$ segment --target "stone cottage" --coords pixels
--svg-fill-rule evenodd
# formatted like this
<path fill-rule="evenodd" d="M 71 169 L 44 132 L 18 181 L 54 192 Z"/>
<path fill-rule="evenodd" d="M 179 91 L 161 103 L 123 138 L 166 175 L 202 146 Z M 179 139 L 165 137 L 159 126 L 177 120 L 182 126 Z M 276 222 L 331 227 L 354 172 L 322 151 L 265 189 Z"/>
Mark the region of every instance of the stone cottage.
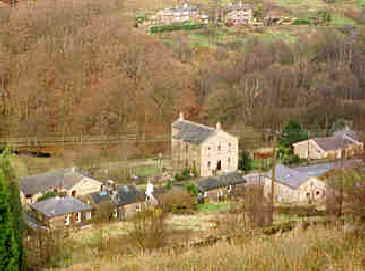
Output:
<path fill-rule="evenodd" d="M 114 188 L 98 192 L 93 193 L 88 196 L 86 200 L 93 206 L 96 212 L 104 210 L 101 208 L 99 208 L 102 204 L 111 203 L 114 209 L 113 216 L 119 220 L 125 220 L 133 216 L 137 213 L 144 210 L 150 206 L 154 206 L 158 204 L 157 200 L 155 199 L 153 185 L 148 182 L 147 187 L 145 192 L 139 190 L 133 185 L 118 185 Z"/>
<path fill-rule="evenodd" d="M 200 176 L 209 176 L 227 172 L 236 171 L 238 168 L 238 158 L 239 154 L 238 145 L 239 140 L 238 138 L 223 130 L 220 122 L 217 123 L 215 128 L 210 127 L 191 121 L 184 119 L 184 114 L 180 113 L 179 118 L 171 124 L 171 159 L 174 169 L 180 171 L 184 169 L 184 168 L 195 169 Z"/>
<path fill-rule="evenodd" d="M 339 132 L 335 133 L 333 137 L 319 137 L 294 143 L 293 148 L 294 154 L 298 155 L 302 159 L 340 159 L 343 157 L 347 158 L 352 156 L 356 154 L 362 153 L 364 148 L 363 143 L 359 141 L 359 139 L 354 136 L 354 134 L 349 131 L 348 133 L 344 132 L 344 133 Z"/>
<path fill-rule="evenodd" d="M 21 199 L 24 205 L 25 203 L 30 204 L 36 202 L 39 197 L 46 193 L 51 191 L 56 192 L 65 192 L 69 196 L 75 197 L 85 195 L 102 190 L 103 184 L 100 182 L 91 178 L 86 174 L 75 168 L 71 168 L 67 169 L 63 169 L 35 175 L 27 176 L 22 179 L 20 188 L 21 192 Z"/>
<path fill-rule="evenodd" d="M 308 202 L 321 201 L 325 200 L 327 187 L 325 179 L 321 178 L 326 172 L 338 168 L 350 168 L 357 167 L 361 161 L 357 160 L 349 160 L 342 163 L 338 162 L 317 164 L 303 167 L 291 168 L 285 166 L 281 164 L 277 165 L 275 170 L 274 199 L 278 202 Z M 264 192 L 267 197 L 271 196 L 272 186 L 272 171 L 270 171 L 265 174 L 252 174 L 244 176 L 248 184 L 259 184 L 264 185 Z"/>
<path fill-rule="evenodd" d="M 69 226 L 81 224 L 88 222 L 91 218 L 92 214 L 92 207 L 72 197 L 67 196 L 65 197 L 54 197 L 47 200 L 40 201 L 30 205 L 31 212 L 33 217 L 37 218 L 41 223 L 41 224 L 51 228 L 57 228 L 65 226 Z"/>
<path fill-rule="evenodd" d="M 166 8 L 160 11 L 154 15 L 150 17 L 150 24 L 168 24 L 182 23 L 191 22 L 208 24 L 208 16 L 204 14 L 200 14 L 200 13 L 197 7 L 186 3 L 182 6 L 170 8 Z"/>
<path fill-rule="evenodd" d="M 224 174 L 217 176 L 213 176 L 205 178 L 197 184 L 198 192 L 198 200 L 201 202 L 207 201 L 217 202 L 222 201 L 226 199 L 232 199 L 235 195 L 239 195 L 245 187 L 246 181 L 239 172 L 232 172 L 230 173 Z"/>

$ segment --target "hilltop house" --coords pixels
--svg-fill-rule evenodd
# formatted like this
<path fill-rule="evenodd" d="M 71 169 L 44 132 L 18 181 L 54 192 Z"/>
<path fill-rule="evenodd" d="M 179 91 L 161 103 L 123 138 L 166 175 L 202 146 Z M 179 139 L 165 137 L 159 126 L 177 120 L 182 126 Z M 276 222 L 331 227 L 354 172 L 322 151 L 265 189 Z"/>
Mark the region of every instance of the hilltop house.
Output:
<path fill-rule="evenodd" d="M 361 162 L 357 160 L 349 160 L 342 163 L 338 162 L 317 164 L 303 167 L 289 168 L 281 164 L 276 165 L 275 171 L 274 196 L 275 200 L 279 202 L 304 202 L 323 201 L 326 197 L 326 189 L 327 189 L 325 181 L 321 177 L 327 172 L 334 169 L 342 167 L 347 168 L 356 167 Z M 242 177 L 246 180 L 247 184 L 260 184 L 264 186 L 264 192 L 267 197 L 271 194 L 272 188 L 272 172 L 270 171 L 265 174 L 251 174 Z"/>
<path fill-rule="evenodd" d="M 238 169 L 238 138 L 223 130 L 219 121 L 216 125 L 216 128 L 212 128 L 195 122 L 189 121 L 184 119 L 184 114 L 180 113 L 179 118 L 171 124 L 171 158 L 173 167 L 177 170 L 181 170 L 185 168 L 195 169 L 200 176 L 211 176 L 219 173 L 235 171 Z"/>
<path fill-rule="evenodd" d="M 201 203 L 206 200 L 217 202 L 230 198 L 236 195 L 234 194 L 239 194 L 240 190 L 245 187 L 246 181 L 242 176 L 242 175 L 236 172 L 231 172 L 233 173 L 223 174 L 218 176 L 214 176 L 205 178 L 199 182 L 197 186 L 198 192 L 198 199 Z"/>
<path fill-rule="evenodd" d="M 302 159 L 340 159 L 344 157 L 347 158 L 359 153 L 362 153 L 364 148 L 363 144 L 356 136 L 352 131 L 348 130 L 349 131 L 340 131 L 336 133 L 331 137 L 319 137 L 294 143 L 293 146 L 294 154 L 298 155 Z"/>
<path fill-rule="evenodd" d="M 249 5 L 240 3 L 238 4 L 232 4 L 224 6 L 223 11 L 223 23 L 233 25 L 246 25 L 251 23 L 253 18 L 253 9 L 251 5 Z"/>
<path fill-rule="evenodd" d="M 183 23 L 190 22 L 201 23 L 208 24 L 208 16 L 204 14 L 200 14 L 198 9 L 196 6 L 192 6 L 185 3 L 183 6 L 172 8 L 166 8 L 160 11 L 155 15 L 150 17 L 150 24 L 166 24 Z"/>
<path fill-rule="evenodd" d="M 39 197 L 46 193 L 51 191 L 58 192 L 65 192 L 66 195 L 74 197 L 80 196 L 88 194 L 102 190 L 103 184 L 89 177 L 85 174 L 75 168 L 68 169 L 64 169 L 30 176 L 24 177 L 21 181 L 21 199 L 23 203 L 28 203 L 28 204 L 36 202 Z"/>
<path fill-rule="evenodd" d="M 92 207 L 72 197 L 67 196 L 65 197 L 54 197 L 47 200 L 40 201 L 29 205 L 33 216 L 37 218 L 42 224 L 48 227 L 52 228 L 75 225 L 84 223 L 90 220 L 92 215 Z"/>

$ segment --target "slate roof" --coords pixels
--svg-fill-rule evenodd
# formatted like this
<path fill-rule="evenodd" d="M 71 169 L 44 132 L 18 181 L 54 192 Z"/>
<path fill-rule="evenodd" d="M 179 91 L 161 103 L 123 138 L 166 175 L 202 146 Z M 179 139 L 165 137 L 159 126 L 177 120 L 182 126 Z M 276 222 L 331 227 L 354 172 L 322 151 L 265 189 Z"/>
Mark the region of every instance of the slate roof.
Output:
<path fill-rule="evenodd" d="M 278 182 L 288 186 L 293 189 L 301 187 L 299 186 L 312 177 L 318 177 L 322 175 L 330 170 L 337 168 L 343 167 L 347 168 L 352 167 L 357 167 L 355 166 L 362 162 L 359 160 L 350 160 L 344 161 L 341 165 L 341 162 L 325 163 L 318 164 L 302 167 L 293 168 L 289 168 L 281 164 L 277 164 L 275 174 L 277 183 Z M 272 175 L 272 171 L 267 172 L 267 176 L 271 179 Z"/>
<path fill-rule="evenodd" d="M 109 191 L 98 191 L 100 192 L 95 192 L 90 194 L 89 197 L 92 201 L 95 204 L 99 204 L 104 202 L 111 201 L 111 198 L 109 193 L 107 192 Z"/>
<path fill-rule="evenodd" d="M 234 10 L 247 9 L 252 8 L 252 5 L 246 4 L 232 4 L 230 5 L 225 5 L 224 8 L 230 10 Z"/>
<path fill-rule="evenodd" d="M 331 137 L 325 137 L 313 138 L 313 139 L 319 146 L 322 150 L 327 151 L 337 150 L 342 148 L 346 147 L 351 144 L 354 144 L 354 142 L 349 139 L 345 137 L 335 136 Z"/>
<path fill-rule="evenodd" d="M 163 10 L 161 10 L 161 13 L 175 13 L 194 12 L 198 11 L 197 7 L 195 6 L 181 6 L 179 7 L 167 8 Z"/>
<path fill-rule="evenodd" d="M 277 164 L 275 170 L 275 181 L 279 183 L 281 183 L 288 186 L 293 189 L 297 189 L 301 184 L 308 180 L 311 176 L 310 176 L 304 171 L 301 172 L 287 167 L 282 164 Z M 272 173 L 270 170 L 267 174 L 267 175 L 271 180 L 272 178 Z"/>
<path fill-rule="evenodd" d="M 339 130 L 334 132 L 333 135 L 333 136 L 340 137 L 346 136 L 351 138 L 357 141 L 361 138 L 359 136 L 355 131 L 348 129 L 342 129 L 344 130 Z"/>
<path fill-rule="evenodd" d="M 174 128 L 179 130 L 177 134 L 174 138 L 176 139 L 180 139 L 187 142 L 197 144 L 201 143 L 207 139 L 215 134 L 215 129 L 198 123 L 186 120 L 178 120 L 172 123 L 172 128 Z"/>
<path fill-rule="evenodd" d="M 37 202 L 31 205 L 31 208 L 49 217 L 64 215 L 68 213 L 72 213 L 77 212 L 92 210 L 92 207 L 72 197 L 67 196 L 62 198 L 56 197 L 43 201 Z"/>
<path fill-rule="evenodd" d="M 65 169 L 53 171 L 45 173 L 34 175 L 24 177 L 21 181 L 21 191 L 25 194 L 35 194 L 40 192 L 44 192 L 55 187 L 62 187 L 67 190 L 73 187 L 73 186 L 84 178 L 88 177 L 86 174 L 76 169 Z"/>
<path fill-rule="evenodd" d="M 117 190 L 115 201 L 118 206 L 121 206 L 133 203 L 144 201 L 145 197 L 145 196 L 144 192 L 137 190 L 134 186 L 130 185 L 120 185 Z"/>
<path fill-rule="evenodd" d="M 242 176 L 242 175 L 236 172 L 233 172 L 224 174 L 221 175 L 208 177 L 199 182 L 197 186 L 199 191 L 203 192 L 213 190 L 222 187 L 230 185 L 245 183 L 246 181 Z"/>

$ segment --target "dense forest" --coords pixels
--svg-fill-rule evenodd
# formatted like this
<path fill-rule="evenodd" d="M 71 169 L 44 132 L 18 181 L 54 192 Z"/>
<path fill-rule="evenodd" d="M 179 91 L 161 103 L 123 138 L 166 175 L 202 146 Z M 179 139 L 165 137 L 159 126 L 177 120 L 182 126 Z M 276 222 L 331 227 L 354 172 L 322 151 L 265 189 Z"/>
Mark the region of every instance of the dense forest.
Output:
<path fill-rule="evenodd" d="M 31 7 L 20 5 L 14 10 L 1 10 L 0 57 L 0 134 L 4 136 L 77 135 L 81 134 L 104 135 L 120 134 L 132 130 L 142 137 L 167 134 L 170 121 L 176 118 L 178 111 L 184 110 L 188 118 L 212 124 L 217 120 L 223 121 L 225 127 L 232 129 L 247 127 L 262 129 L 283 127 L 285 120 L 296 119 L 306 127 L 328 129 L 336 119 L 351 119 L 355 129 L 365 129 L 365 30 L 362 26 L 311 27 L 295 42 L 289 43 L 284 40 L 262 42 L 256 37 L 248 38 L 245 46 L 235 46 L 224 48 L 190 48 L 182 37 L 178 35 L 174 46 L 169 46 L 154 36 L 132 27 L 133 20 L 122 2 L 116 0 L 104 2 L 92 0 L 76 2 L 68 0 L 56 2 L 44 0 Z"/>

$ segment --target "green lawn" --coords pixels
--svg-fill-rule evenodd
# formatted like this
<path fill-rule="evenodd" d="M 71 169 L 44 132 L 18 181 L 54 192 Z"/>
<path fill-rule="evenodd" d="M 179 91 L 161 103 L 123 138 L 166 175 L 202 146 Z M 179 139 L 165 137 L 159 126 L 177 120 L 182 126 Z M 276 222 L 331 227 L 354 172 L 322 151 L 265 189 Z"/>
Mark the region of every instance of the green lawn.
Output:
<path fill-rule="evenodd" d="M 308 12 L 309 11 L 315 11 L 327 7 L 327 4 L 322 0 L 276 0 L 276 4 L 280 6 L 291 9 L 291 11 L 295 14 L 298 12 L 304 11 Z"/>
<path fill-rule="evenodd" d="M 65 167 L 64 161 L 61 157 L 41 158 L 34 157 L 23 155 L 16 155 L 12 160 L 13 167 L 14 167 L 17 178 L 20 178 L 29 175 L 37 174 L 54 170 L 60 169 Z"/>
<path fill-rule="evenodd" d="M 357 23 L 350 18 L 346 17 L 345 17 L 338 15 L 332 15 L 331 24 L 336 25 L 352 24 L 356 24 Z"/>
<path fill-rule="evenodd" d="M 147 176 L 157 174 L 161 171 L 158 168 L 154 167 L 140 167 L 135 169 L 135 174 L 138 176 Z"/>
<path fill-rule="evenodd" d="M 278 215 L 274 215 L 274 224 L 277 224 L 291 222 L 305 222 L 320 221 L 324 221 L 326 218 L 323 216 L 300 216 L 294 215 L 276 214 Z"/>
<path fill-rule="evenodd" d="M 198 211 L 207 212 L 227 211 L 229 210 L 231 206 L 231 202 L 221 202 L 217 203 L 210 203 L 198 204 L 197 209 Z"/>

